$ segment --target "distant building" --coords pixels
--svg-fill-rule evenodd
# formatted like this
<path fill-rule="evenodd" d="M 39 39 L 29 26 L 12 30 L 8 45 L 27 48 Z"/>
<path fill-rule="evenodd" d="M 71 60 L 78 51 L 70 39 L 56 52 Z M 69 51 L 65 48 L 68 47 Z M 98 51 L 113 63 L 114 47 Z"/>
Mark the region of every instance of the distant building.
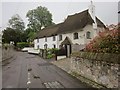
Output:
<path fill-rule="evenodd" d="M 88 9 L 76 14 L 68 16 L 66 20 L 65 18 L 65 21 L 56 25 L 45 28 L 38 33 L 35 40 L 34 41 L 34 48 L 37 49 L 55 48 L 60 48 L 62 44 L 63 45 L 70 45 L 70 49 L 72 45 L 78 45 L 83 47 L 84 46 L 88 43 L 95 37 L 97 36 L 98 32 L 103 31 L 106 27 L 102 21 L 98 19 L 95 15 L 95 7 L 91 1 L 91 4 Z M 80 47 L 79 49 L 81 49 Z"/>

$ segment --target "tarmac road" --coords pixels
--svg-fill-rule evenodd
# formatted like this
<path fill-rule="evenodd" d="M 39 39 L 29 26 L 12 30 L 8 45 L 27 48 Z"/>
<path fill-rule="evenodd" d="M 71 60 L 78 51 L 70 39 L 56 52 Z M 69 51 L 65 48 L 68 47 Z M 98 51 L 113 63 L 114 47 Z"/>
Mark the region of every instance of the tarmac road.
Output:
<path fill-rule="evenodd" d="M 29 54 L 25 52 L 16 52 L 16 58 L 13 60 L 8 64 L 4 66 L 3 65 L 2 72 L 2 88 L 87 88 L 90 87 L 81 82 L 72 76 L 68 74 L 67 73 L 56 66 L 45 60 L 36 55 Z"/>

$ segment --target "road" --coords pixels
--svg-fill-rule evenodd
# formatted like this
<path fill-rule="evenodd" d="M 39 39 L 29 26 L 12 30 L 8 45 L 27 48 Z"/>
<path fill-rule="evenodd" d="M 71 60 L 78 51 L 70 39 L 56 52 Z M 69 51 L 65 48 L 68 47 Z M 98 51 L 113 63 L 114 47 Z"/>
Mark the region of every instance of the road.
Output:
<path fill-rule="evenodd" d="M 90 87 L 81 82 L 75 78 L 68 74 L 67 73 L 56 66 L 45 60 L 36 55 L 29 54 L 25 52 L 16 52 L 15 57 L 17 57 L 8 64 L 4 66 L 3 65 L 2 72 L 3 76 L 2 85 L 3 88 L 87 88 Z"/>

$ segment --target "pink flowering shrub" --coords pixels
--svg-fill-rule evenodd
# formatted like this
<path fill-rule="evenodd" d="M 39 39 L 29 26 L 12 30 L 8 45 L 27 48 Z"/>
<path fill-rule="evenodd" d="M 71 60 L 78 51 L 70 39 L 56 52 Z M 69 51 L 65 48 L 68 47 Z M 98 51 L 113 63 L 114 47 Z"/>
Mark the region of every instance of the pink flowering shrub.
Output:
<path fill-rule="evenodd" d="M 90 43 L 86 45 L 85 51 L 96 52 L 100 53 L 98 52 L 108 53 L 120 53 L 120 44 L 119 40 L 120 32 L 119 30 L 120 28 L 116 28 L 112 30 L 110 30 L 106 29 L 105 31 L 101 32 L 100 31 L 97 37 L 96 37 L 91 41 L 90 42 Z"/>

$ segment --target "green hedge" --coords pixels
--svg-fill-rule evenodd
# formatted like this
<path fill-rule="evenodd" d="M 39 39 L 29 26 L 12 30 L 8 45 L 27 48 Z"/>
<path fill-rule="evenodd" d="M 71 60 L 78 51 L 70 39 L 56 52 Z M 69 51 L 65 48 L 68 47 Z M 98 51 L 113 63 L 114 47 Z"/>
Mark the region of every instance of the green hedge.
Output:
<path fill-rule="evenodd" d="M 30 43 L 26 42 L 18 42 L 17 44 L 17 48 L 20 48 L 21 49 L 25 47 L 29 47 Z"/>

